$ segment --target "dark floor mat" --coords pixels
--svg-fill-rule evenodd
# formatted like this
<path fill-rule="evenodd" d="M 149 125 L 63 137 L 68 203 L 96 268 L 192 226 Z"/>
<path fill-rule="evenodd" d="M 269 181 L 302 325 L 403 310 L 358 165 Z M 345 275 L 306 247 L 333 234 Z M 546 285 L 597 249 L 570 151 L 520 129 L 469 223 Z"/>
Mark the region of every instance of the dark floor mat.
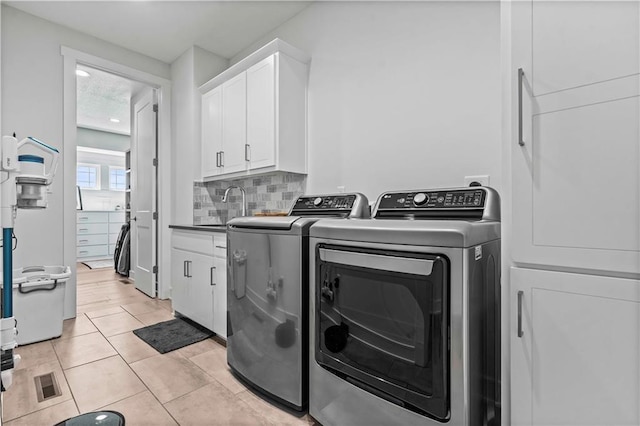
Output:
<path fill-rule="evenodd" d="M 186 319 L 176 319 L 159 323 L 139 329 L 133 330 L 133 333 L 162 354 L 193 344 L 208 338 L 214 335 L 214 333 Z"/>

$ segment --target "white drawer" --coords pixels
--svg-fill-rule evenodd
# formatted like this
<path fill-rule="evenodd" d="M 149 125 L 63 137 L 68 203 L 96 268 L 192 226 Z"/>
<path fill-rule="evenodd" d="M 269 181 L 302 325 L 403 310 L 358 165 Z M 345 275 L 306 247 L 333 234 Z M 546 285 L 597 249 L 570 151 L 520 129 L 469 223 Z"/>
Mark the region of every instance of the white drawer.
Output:
<path fill-rule="evenodd" d="M 110 223 L 109 225 L 108 232 L 111 233 L 119 233 L 123 224 L 124 223 Z"/>
<path fill-rule="evenodd" d="M 77 257 L 80 258 L 91 257 L 104 256 L 108 256 L 108 248 L 106 244 L 105 245 L 101 245 L 81 247 L 77 247 Z"/>
<path fill-rule="evenodd" d="M 104 223 L 108 222 L 108 213 L 104 212 L 77 212 L 77 224 L 88 223 Z"/>
<path fill-rule="evenodd" d="M 187 231 L 179 231 L 174 229 L 172 235 L 172 247 L 183 250 L 204 254 L 209 256 L 213 256 L 214 249 L 213 238 L 212 234 L 208 232 L 203 232 L 195 231 L 191 232 Z"/>
<path fill-rule="evenodd" d="M 87 223 L 85 224 L 77 224 L 77 235 L 90 234 L 107 234 L 108 230 L 108 223 Z"/>
<path fill-rule="evenodd" d="M 83 235 L 77 236 L 77 245 L 80 246 L 103 245 L 108 243 L 108 238 L 106 234 L 90 234 L 88 235 Z"/>
<path fill-rule="evenodd" d="M 108 215 L 110 224 L 111 223 L 118 223 L 123 224 L 125 221 L 125 212 L 123 211 L 120 211 L 116 212 L 109 212 Z"/>

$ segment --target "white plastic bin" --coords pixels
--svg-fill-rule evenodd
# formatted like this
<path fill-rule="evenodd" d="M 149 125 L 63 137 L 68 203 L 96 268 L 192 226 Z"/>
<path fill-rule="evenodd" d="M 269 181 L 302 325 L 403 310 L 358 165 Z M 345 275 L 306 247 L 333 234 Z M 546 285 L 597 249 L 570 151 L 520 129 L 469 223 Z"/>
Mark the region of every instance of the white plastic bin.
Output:
<path fill-rule="evenodd" d="M 18 334 L 16 340 L 19 345 L 36 342 L 58 337 L 62 334 L 64 311 L 65 284 L 71 275 L 70 266 L 32 266 L 13 270 L 13 313 L 16 320 Z"/>

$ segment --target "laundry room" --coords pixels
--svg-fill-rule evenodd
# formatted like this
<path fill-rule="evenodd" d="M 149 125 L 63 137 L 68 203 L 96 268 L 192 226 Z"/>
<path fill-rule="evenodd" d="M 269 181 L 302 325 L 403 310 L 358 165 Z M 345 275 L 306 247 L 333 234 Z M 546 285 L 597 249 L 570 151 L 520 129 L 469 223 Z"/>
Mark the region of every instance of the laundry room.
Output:
<path fill-rule="evenodd" d="M 109 424 L 492 425 L 577 425 L 640 424 L 640 111 L 640 3 L 633 1 L 294 1 L 2 2 L 0 13 L 3 261 L 2 266 L 2 423 L 13 425 L 91 424 L 106 420 Z"/>

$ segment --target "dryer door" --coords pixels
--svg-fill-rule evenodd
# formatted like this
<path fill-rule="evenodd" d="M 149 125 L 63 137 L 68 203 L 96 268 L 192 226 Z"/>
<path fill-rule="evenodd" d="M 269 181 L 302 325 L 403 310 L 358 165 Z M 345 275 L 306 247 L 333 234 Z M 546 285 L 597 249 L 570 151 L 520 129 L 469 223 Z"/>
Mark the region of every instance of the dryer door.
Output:
<path fill-rule="evenodd" d="M 449 272 L 448 260 L 444 256 L 349 247 L 320 243 L 316 248 L 316 279 L 315 298 L 316 326 L 315 359 L 321 366 L 368 391 L 397 404 L 440 420 L 446 420 L 450 414 L 449 381 L 449 304 L 448 300 Z"/>

